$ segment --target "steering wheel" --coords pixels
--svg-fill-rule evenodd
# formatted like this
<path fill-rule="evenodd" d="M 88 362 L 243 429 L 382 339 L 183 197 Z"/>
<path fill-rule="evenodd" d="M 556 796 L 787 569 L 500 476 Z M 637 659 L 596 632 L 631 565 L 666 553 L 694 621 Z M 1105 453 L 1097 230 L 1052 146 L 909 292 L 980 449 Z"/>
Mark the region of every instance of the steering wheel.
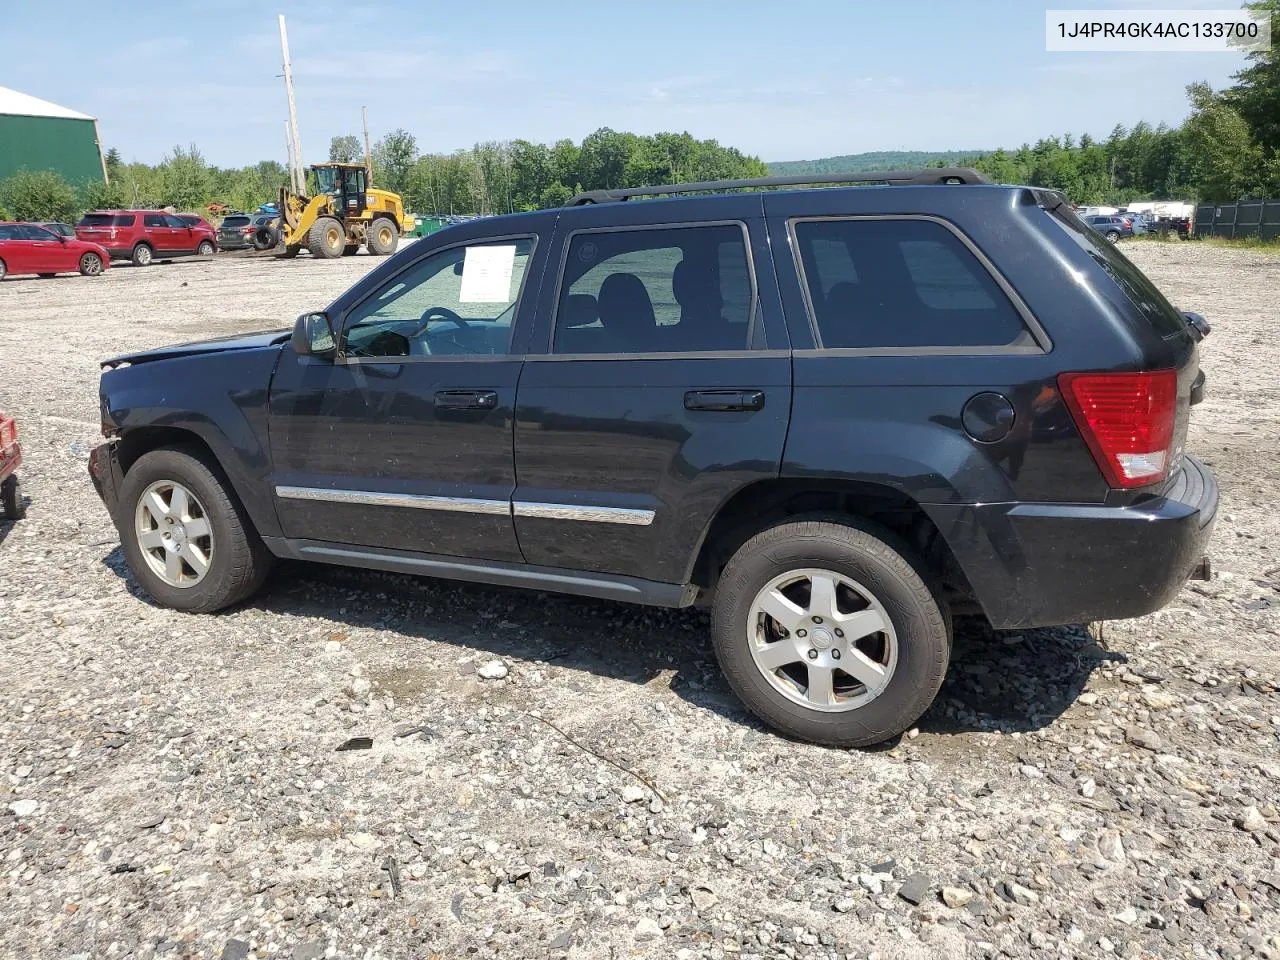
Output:
<path fill-rule="evenodd" d="M 429 307 L 421 316 L 419 327 L 411 334 L 411 338 L 415 338 L 421 335 L 426 330 L 430 323 L 436 320 L 441 320 L 453 323 L 460 329 L 466 330 L 470 324 L 453 311 L 443 307 Z"/>

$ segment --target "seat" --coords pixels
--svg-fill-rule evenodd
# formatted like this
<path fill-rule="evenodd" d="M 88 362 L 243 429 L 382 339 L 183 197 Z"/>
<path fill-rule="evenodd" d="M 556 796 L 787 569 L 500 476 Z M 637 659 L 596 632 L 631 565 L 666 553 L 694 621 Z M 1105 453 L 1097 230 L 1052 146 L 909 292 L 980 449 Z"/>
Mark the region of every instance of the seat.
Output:
<path fill-rule="evenodd" d="M 657 326 L 655 312 L 647 290 L 641 280 L 633 274 L 615 273 L 605 279 L 600 288 L 598 299 L 598 312 L 600 321 L 606 332 L 602 345 L 605 349 L 592 352 L 636 353 L 657 351 Z"/>
<path fill-rule="evenodd" d="M 690 259 L 682 259 L 673 272 L 672 281 L 673 294 L 681 309 L 679 323 L 676 328 L 676 343 L 673 348 L 679 350 L 717 350 L 740 349 L 745 346 L 731 324 L 723 315 L 724 303 L 717 272 Z"/>

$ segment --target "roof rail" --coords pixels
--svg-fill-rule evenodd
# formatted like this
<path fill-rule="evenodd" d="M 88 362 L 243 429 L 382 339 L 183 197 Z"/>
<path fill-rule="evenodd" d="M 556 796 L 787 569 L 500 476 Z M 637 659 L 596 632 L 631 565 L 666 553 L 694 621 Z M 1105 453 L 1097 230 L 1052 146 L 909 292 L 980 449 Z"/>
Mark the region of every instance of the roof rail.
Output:
<path fill-rule="evenodd" d="M 606 202 L 625 201 L 634 197 L 669 195 L 699 192 L 721 192 L 738 189 L 814 185 L 830 185 L 850 183 L 887 183 L 893 185 L 985 184 L 992 182 L 974 168 L 928 168 L 919 170 L 897 171 L 870 171 L 858 173 L 816 174 L 698 182 L 669 185 L 596 190 L 579 193 L 567 202 L 566 207 Z"/>

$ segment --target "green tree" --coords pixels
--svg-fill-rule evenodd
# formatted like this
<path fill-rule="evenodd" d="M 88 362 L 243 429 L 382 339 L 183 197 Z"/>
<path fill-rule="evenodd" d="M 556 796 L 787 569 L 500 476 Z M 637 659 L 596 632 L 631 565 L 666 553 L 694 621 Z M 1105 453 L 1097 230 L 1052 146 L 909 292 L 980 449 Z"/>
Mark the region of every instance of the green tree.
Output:
<path fill-rule="evenodd" d="M 1235 200 L 1261 186 L 1262 149 L 1251 138 L 1249 126 L 1242 116 L 1206 83 L 1193 83 L 1186 88 L 1194 111 L 1184 124 L 1182 134 L 1191 157 L 1192 178 L 1199 188 L 1199 198 L 1210 201 Z"/>
<path fill-rule="evenodd" d="M 359 139 L 353 135 L 346 135 L 342 136 L 336 136 L 331 139 L 328 158 L 332 162 L 357 162 L 363 160 L 363 155 Z"/>
<path fill-rule="evenodd" d="M 123 162 L 119 150 L 113 147 L 107 150 L 104 159 L 108 177 L 115 177 Z"/>
<path fill-rule="evenodd" d="M 531 210 L 540 207 L 543 193 L 552 183 L 552 152 L 546 145 L 534 143 L 524 140 L 515 140 L 510 145 L 512 184 L 512 200 L 516 209 Z"/>
<path fill-rule="evenodd" d="M 1225 92 L 1224 98 L 1246 123 L 1254 140 L 1260 147 L 1267 161 L 1280 156 L 1280 46 L 1280 0 L 1254 0 L 1243 5 L 1248 9 L 1270 15 L 1272 48 L 1247 54 L 1248 66 L 1235 75 L 1236 85 Z"/>
<path fill-rule="evenodd" d="M 196 210 L 206 205 L 210 201 L 212 181 L 210 170 L 197 146 L 193 143 L 186 148 L 175 146 L 172 152 L 160 165 L 162 198 L 165 205 L 171 205 L 180 210 Z"/>
<path fill-rule="evenodd" d="M 12 218 L 30 221 L 69 221 L 74 219 L 77 211 L 77 199 L 75 191 L 63 177 L 52 171 L 33 171 L 21 170 L 0 184 L 0 202 Z"/>
<path fill-rule="evenodd" d="M 396 129 L 384 136 L 373 146 L 372 153 L 379 176 L 378 185 L 397 193 L 402 193 L 406 186 L 408 173 L 418 156 L 416 137 L 402 129 Z"/>
<path fill-rule="evenodd" d="M 129 207 L 129 198 L 123 185 L 116 179 L 109 182 L 92 181 L 80 189 L 78 199 L 78 207 L 83 211 L 101 209 L 116 209 Z"/>

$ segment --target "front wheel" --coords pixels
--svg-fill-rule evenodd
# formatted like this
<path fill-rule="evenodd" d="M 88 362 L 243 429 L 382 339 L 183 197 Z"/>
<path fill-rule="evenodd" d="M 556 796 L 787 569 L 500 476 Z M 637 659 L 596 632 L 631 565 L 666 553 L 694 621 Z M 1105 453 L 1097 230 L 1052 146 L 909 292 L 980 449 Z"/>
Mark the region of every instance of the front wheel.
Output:
<path fill-rule="evenodd" d="M 85 276 L 99 276 L 103 271 L 103 262 L 101 257 L 95 253 L 90 252 L 83 254 L 79 262 L 79 272 Z"/>
<path fill-rule="evenodd" d="M 1118 242 L 1120 238 L 1120 233 L 1117 231 L 1108 231 L 1106 234 L 1106 238 L 1109 242 L 1114 243 Z"/>
<path fill-rule="evenodd" d="M 197 255 L 206 257 L 211 256 L 216 252 L 213 243 L 208 240 L 202 240 L 197 247 L 196 251 Z"/>
<path fill-rule="evenodd" d="M 880 743 L 906 731 L 930 707 L 945 676 L 951 647 L 951 621 L 928 574 L 906 545 L 888 531 L 850 519 L 787 522 L 763 531 L 741 547 L 725 567 L 716 590 L 712 621 L 713 645 L 727 681 L 746 706 L 766 723 L 790 735 L 829 746 L 860 747 Z"/>
<path fill-rule="evenodd" d="M 307 245 L 312 255 L 319 258 L 340 258 L 346 243 L 346 235 L 343 226 L 335 217 L 320 217 L 308 231 Z"/>
<path fill-rule="evenodd" d="M 161 605 L 189 612 L 211 612 L 236 603 L 256 591 L 269 571 L 271 557 L 221 471 L 193 449 L 164 447 L 141 456 L 125 476 L 115 520 L 130 569 L 146 592 Z"/>

